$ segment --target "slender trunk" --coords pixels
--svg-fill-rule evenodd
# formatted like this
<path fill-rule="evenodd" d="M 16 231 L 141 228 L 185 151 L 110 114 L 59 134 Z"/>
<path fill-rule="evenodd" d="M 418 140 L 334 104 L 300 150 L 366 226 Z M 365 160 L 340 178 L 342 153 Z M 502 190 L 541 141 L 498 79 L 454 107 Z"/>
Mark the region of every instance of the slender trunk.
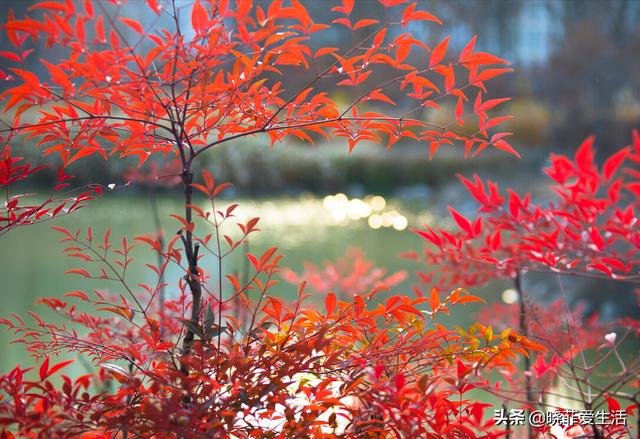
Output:
<path fill-rule="evenodd" d="M 519 321 L 519 328 L 521 335 L 528 337 L 527 309 L 522 284 L 522 274 L 518 271 L 514 280 L 514 285 L 517 292 L 520 306 Z M 531 366 L 530 353 L 527 349 L 527 355 L 525 355 L 523 368 L 525 373 L 524 373 L 526 400 L 528 405 L 527 414 L 531 412 L 534 402 L 530 372 Z M 533 438 L 534 434 L 532 426 L 529 423 L 528 428 L 528 435 L 529 439 Z"/>
<path fill-rule="evenodd" d="M 198 274 L 198 258 L 199 246 L 193 244 L 193 233 L 189 228 L 183 238 L 188 265 L 188 272 L 186 276 L 186 280 L 189 286 L 192 297 L 192 307 L 190 320 L 183 341 L 182 352 L 185 356 L 190 353 L 194 342 L 196 330 L 199 324 L 199 318 L 201 307 L 202 288 Z M 185 219 L 189 225 L 192 221 L 192 199 L 193 189 L 192 185 L 193 179 L 193 174 L 190 169 L 184 169 L 182 176 L 182 180 L 184 188 L 185 212 Z M 185 374 L 188 374 L 188 369 L 183 363 L 182 370 Z"/>
<path fill-rule="evenodd" d="M 605 439 L 603 435 L 603 434 L 595 423 L 592 425 L 593 431 L 593 439 Z M 592 406 L 591 402 L 590 402 L 585 405 L 586 410 L 590 410 L 589 411 L 593 410 L 593 406 Z"/>
<path fill-rule="evenodd" d="M 505 439 L 510 439 L 511 437 L 511 425 L 510 418 L 508 415 L 508 409 L 504 402 L 502 406 L 503 412 L 507 414 L 507 419 L 505 425 Z"/>

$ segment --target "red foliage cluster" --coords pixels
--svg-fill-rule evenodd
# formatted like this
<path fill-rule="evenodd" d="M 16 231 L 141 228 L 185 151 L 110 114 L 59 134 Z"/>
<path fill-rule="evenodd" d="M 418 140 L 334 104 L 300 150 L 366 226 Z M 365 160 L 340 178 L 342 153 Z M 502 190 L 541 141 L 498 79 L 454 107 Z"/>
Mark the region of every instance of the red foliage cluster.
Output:
<path fill-rule="evenodd" d="M 508 367 L 515 355 L 537 346 L 507 330 L 497 336 L 490 328 L 476 324 L 467 331 L 446 329 L 435 319 L 450 306 L 476 299 L 459 289 L 432 306 L 432 312 L 426 313 L 417 307 L 427 299 L 395 295 L 383 302 L 376 298 L 384 288 L 361 290 L 349 300 L 338 300 L 333 292 L 326 293 L 322 309 L 306 303 L 305 282 L 300 285 L 298 299 L 289 305 L 270 293 L 276 285 L 280 256 L 274 247 L 261 255 L 246 254 L 252 268 L 246 280 L 228 274 L 223 287 L 232 292 L 224 297 L 218 294 L 222 280 L 200 268 L 197 275 L 205 295 L 196 321 L 182 318 L 194 304 L 189 300 L 190 275 L 179 248 L 184 232 L 194 225 L 177 216 L 183 230 L 163 249 L 148 236 L 113 244 L 108 233 L 96 240 L 90 228 L 85 235 L 61 229 L 66 253 L 87 265 L 67 272 L 88 278 L 114 281 L 124 294 L 114 296 L 100 292 L 73 291 L 62 298 L 45 298 L 40 301 L 66 318 L 64 324 L 50 324 L 32 314 L 33 321 L 28 323 L 18 316 L 2 321 L 35 356 L 44 359 L 38 376 L 28 379 L 20 366 L 0 380 L 5 396 L 0 399 L 0 426 L 4 437 L 12 437 L 11 431 L 20 431 L 20 437 L 76 437 L 88 432 L 101 432 L 111 438 L 119 432 L 146 437 L 231 437 L 368 437 L 379 433 L 456 435 L 491 434 L 493 421 L 483 414 L 486 405 L 466 398 L 467 391 L 486 384 L 479 372 L 497 367 Z M 234 206 L 225 211 L 197 211 L 200 218 L 215 227 L 215 235 L 196 240 L 215 257 L 233 252 L 256 230 L 257 219 L 238 225 L 242 232 L 236 239 L 225 233 L 233 217 Z M 88 356 L 100 371 L 73 380 L 63 375 L 61 388 L 53 384 L 50 377 L 68 363 L 50 365 L 50 355 L 67 351 Z M 135 248 L 142 245 L 163 256 L 161 265 L 148 265 L 157 283 L 132 285 L 126 276 L 134 260 Z M 185 275 L 179 279 L 163 309 L 158 309 L 155 299 L 159 289 L 168 287 L 159 281 L 170 265 L 178 266 Z M 212 177 L 205 173 L 204 185 L 193 184 L 213 200 L 224 184 L 216 185 Z M 190 331 L 195 335 L 188 354 L 178 347 Z M 238 310 L 245 310 L 244 318 L 238 319 Z"/>
<path fill-rule="evenodd" d="M 443 228 L 435 229 L 428 227 L 417 232 L 431 244 L 424 253 L 424 263 L 442 265 L 440 282 L 444 284 L 469 286 L 481 284 L 498 277 L 513 278 L 518 271 L 539 271 L 563 274 L 581 274 L 630 281 L 640 280 L 640 232 L 638 228 L 638 210 L 640 206 L 640 174 L 636 169 L 640 159 L 640 135 L 634 130 L 633 145 L 624 148 L 607 158 L 601 168 L 595 162 L 594 138 L 590 137 L 580 146 L 573 159 L 562 155 L 551 154 L 551 165 L 544 171 L 551 180 L 551 190 L 556 199 L 534 203 L 530 193 L 519 194 L 510 189 L 501 193 L 496 183 L 489 181 L 484 182 L 476 175 L 473 180 L 460 176 L 462 182 L 471 195 L 479 204 L 478 216 L 470 219 L 449 208 L 459 230 L 452 232 Z M 421 273 L 427 283 L 432 279 L 428 273 Z"/>
<path fill-rule="evenodd" d="M 621 320 L 609 323 L 600 322 L 597 313 L 585 319 L 580 308 L 570 310 L 561 277 L 567 275 L 629 283 L 640 282 L 640 237 L 638 213 L 640 206 L 640 186 L 637 165 L 640 161 L 640 135 L 634 130 L 632 144 L 608 156 L 600 167 L 595 162 L 594 138 L 590 137 L 578 148 L 574 158 L 552 154 L 545 173 L 551 180 L 550 190 L 556 199 L 535 203 L 530 193 L 522 195 L 510 189 L 504 195 L 494 182 L 458 177 L 479 205 L 478 215 L 469 219 L 450 207 L 457 230 L 427 228 L 416 232 L 431 244 L 424 250 L 424 262 L 431 267 L 438 265 L 439 285 L 478 286 L 500 278 L 512 280 L 520 303 L 516 305 L 494 305 L 479 314 L 482 321 L 490 322 L 497 327 L 519 326 L 521 332 L 545 347 L 546 352 L 538 354 L 534 362 L 525 359 L 523 371 L 503 370 L 509 389 L 498 386 L 492 391 L 508 401 L 515 401 L 530 409 L 537 406 L 566 410 L 568 406 L 587 410 L 596 407 L 625 412 L 629 418 L 640 405 L 637 392 L 640 363 L 636 354 L 623 358 L 621 346 L 625 343 L 626 349 L 637 349 L 640 323 L 630 309 Z M 558 280 L 561 300 L 543 306 L 535 304 L 521 284 L 527 272 L 553 273 Z M 566 433 L 598 438 L 627 437 L 631 434 L 628 426 L 608 425 L 592 427 L 571 424 L 562 426 Z M 429 283 L 436 277 L 434 272 L 421 271 L 422 283 Z M 558 395 L 559 382 L 568 388 L 571 396 Z M 537 429 L 540 434 L 548 434 L 549 427 Z M 621 409 L 621 401 L 628 403 Z"/>
<path fill-rule="evenodd" d="M 283 270 L 282 276 L 285 281 L 296 284 L 304 281 L 313 289 L 315 293 L 324 294 L 332 292 L 344 297 L 350 293 L 370 290 L 382 286 L 389 288 L 396 286 L 407 279 L 407 274 L 404 270 L 396 272 L 388 276 L 385 269 L 375 267 L 373 263 L 365 258 L 363 251 L 358 248 L 352 248 L 347 251 L 346 257 L 338 259 L 335 263 L 327 261 L 323 269 L 312 263 L 305 263 L 305 271 L 299 275 L 292 270 L 288 269 Z"/>
<path fill-rule="evenodd" d="M 0 192 L 5 193 L 6 199 L 0 209 L 0 236 L 17 227 L 44 221 L 66 214 L 72 213 L 84 206 L 97 195 L 102 195 L 102 187 L 98 185 L 89 185 L 89 187 L 70 189 L 68 181 L 74 177 L 67 174 L 62 167 L 58 167 L 57 174 L 57 180 L 50 195 L 42 195 L 35 197 L 31 194 L 18 193 L 12 194 L 12 187 L 18 183 L 27 181 L 34 174 L 48 167 L 48 165 L 34 166 L 24 160 L 24 158 L 13 154 L 9 143 L 5 143 L 0 151 Z"/>
<path fill-rule="evenodd" d="M 240 0 L 235 8 L 226 2 L 213 2 L 207 7 L 197 0 L 192 7 L 191 22 L 195 36 L 187 40 L 176 20 L 176 29 L 151 32 L 131 18 L 117 16 L 108 4 L 121 2 L 85 2 L 83 7 L 75 2 L 42 2 L 30 7 L 34 14 L 19 20 L 12 16 L 4 26 L 10 40 L 20 52 L 28 39 L 67 50 L 70 56 L 64 60 L 41 60 L 50 77 L 46 82 L 31 72 L 14 66 L 2 75 L 19 82 L 4 93 L 6 111 L 13 111 L 13 127 L 1 131 L 27 134 L 47 153 L 58 153 L 67 164 L 91 154 L 135 156 L 143 163 L 153 154 L 179 153 L 182 141 L 194 156 L 221 143 L 249 135 L 268 133 L 272 144 L 289 135 L 310 141 L 317 136 L 347 139 L 350 150 L 363 141 L 382 141 L 385 136 L 390 146 L 404 137 L 430 143 L 431 155 L 442 145 L 463 142 L 468 152 L 492 146 L 515 153 L 504 139 L 507 133 L 487 133 L 506 118 L 492 118 L 488 112 L 506 99 L 486 100 L 473 89 L 486 90 L 483 83 L 512 69 L 497 67 L 507 62 L 487 53 L 474 51 L 475 36 L 454 61 L 448 54 L 448 38 L 431 47 L 404 31 L 387 35 L 388 28 L 407 27 L 410 22 L 440 20 L 404 1 L 381 1 L 388 10 L 388 20 L 373 18 L 350 23 L 353 0 L 334 8 L 333 25 L 356 30 L 367 29 L 366 36 L 354 47 L 343 51 L 336 47 L 312 47 L 313 36 L 333 26 L 315 22 L 302 4 L 296 1 L 286 8 L 279 0 L 264 7 Z M 439 108 L 445 98 L 457 101 L 456 120 L 461 126 L 469 117 L 480 120 L 480 131 L 472 136 L 461 135 L 450 126 L 434 126 L 414 116 L 425 107 Z M 340 108 L 322 88 L 346 88 L 359 94 L 346 108 Z M 284 73 L 309 81 L 300 90 L 287 90 L 281 79 Z M 389 95 L 401 95 L 411 103 L 408 110 L 399 110 Z M 146 1 L 151 14 L 160 15 L 167 5 Z M 23 114 L 34 107 L 40 109 L 34 120 L 24 123 Z M 387 81 L 371 73 L 380 69 L 387 71 Z M 123 31 L 122 25 L 133 32 L 133 38 Z M 10 55 L 9 59 L 18 64 L 23 60 Z M 467 104 L 471 95 L 475 105 Z"/>

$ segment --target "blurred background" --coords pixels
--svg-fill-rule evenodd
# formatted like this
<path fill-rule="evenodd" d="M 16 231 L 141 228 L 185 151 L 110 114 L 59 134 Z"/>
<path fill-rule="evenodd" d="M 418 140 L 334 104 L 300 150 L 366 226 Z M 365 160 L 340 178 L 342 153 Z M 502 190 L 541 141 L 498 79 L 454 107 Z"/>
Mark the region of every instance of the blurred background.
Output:
<path fill-rule="evenodd" d="M 349 247 L 362 247 L 370 260 L 391 272 L 402 269 L 412 272 L 416 267 L 398 255 L 422 247 L 422 241 L 409 230 L 415 226 L 448 222 L 447 203 L 464 214 L 473 214 L 475 206 L 455 177 L 456 173 L 479 175 L 518 189 L 532 191 L 535 198 L 549 195 L 541 172 L 550 151 L 571 154 L 588 134 L 597 134 L 598 159 L 630 143 L 631 129 L 640 126 L 640 1 L 628 0 L 448 0 L 419 2 L 421 6 L 445 21 L 443 28 L 422 23 L 409 26 L 411 33 L 430 44 L 452 34 L 451 53 L 457 53 L 475 33 L 479 36 L 476 49 L 491 52 L 511 61 L 516 72 L 491 82 L 492 97 L 513 97 L 503 111 L 516 117 L 503 128 L 514 133 L 513 144 L 523 157 L 520 161 L 503 152 L 487 151 L 472 160 L 465 160 L 460 148 L 440 149 L 431 163 L 425 145 L 399 144 L 387 152 L 382 145 L 359 145 L 351 155 L 342 141 L 318 144 L 286 143 L 270 149 L 262 138 L 228 144 L 205 155 L 201 165 L 212 171 L 217 181 L 230 181 L 234 186 L 225 196 L 239 200 L 243 217 L 262 216 L 261 231 L 250 248 L 257 252 L 277 244 L 286 255 L 285 265 L 299 271 L 307 260 L 318 264 L 343 256 Z M 80 181 L 116 185 L 114 190 L 74 215 L 56 220 L 54 224 L 72 228 L 92 226 L 97 235 L 111 226 L 113 238 L 155 231 L 153 208 L 154 202 L 167 234 L 172 235 L 178 227 L 167 215 L 180 209 L 181 198 L 173 188 L 128 183 L 135 163 L 121 160 L 107 162 L 92 157 L 71 166 L 68 172 Z M 63 271 L 77 265 L 77 261 L 60 256 L 58 238 L 47 223 L 16 230 L 0 238 L 0 309 L 3 314 L 32 311 L 36 297 L 62 294 L 86 286 L 86 280 L 63 275 Z M 573 301 L 587 301 L 587 311 L 613 316 L 625 309 L 636 309 L 629 285 L 566 281 Z M 541 276 L 527 278 L 524 288 L 539 301 L 556 299 L 558 284 Z M 2 21 L 12 7 L 18 17 L 34 2 L 26 0 L 0 0 Z M 352 37 L 340 30 L 325 34 L 319 45 L 349 45 Z M 493 284 L 473 292 L 499 302 L 509 285 Z M 147 23 L 151 19 L 137 0 L 124 7 L 123 14 Z M 330 9 L 324 0 L 303 1 L 320 22 Z M 0 360 L 0 371 L 23 359 L 20 348 L 7 350 Z M 440 111 L 426 111 L 421 117 L 437 124 L 444 116 Z M 349 102 L 348 90 L 329 90 L 335 100 Z M 457 322 L 473 321 L 475 308 L 468 307 L 465 315 L 456 315 Z M 372 0 L 362 0 L 369 16 L 378 5 Z M 413 274 L 396 289 L 408 293 Z M 38 154 L 26 144 L 21 154 L 37 158 Z M 44 187 L 51 176 L 41 172 L 39 183 Z M 8 44 L 3 33 L 0 37 L 0 50 L 7 50 Z M 294 286 L 281 286 L 282 295 L 292 294 Z M 8 336 L 0 331 L 0 345 L 5 346 Z M 240 259 L 229 261 L 228 270 L 234 270 Z M 142 270 L 131 275 L 143 279 L 148 275 Z M 36 59 L 43 55 L 41 49 L 29 57 Z M 295 77 L 287 87 L 296 88 Z"/>

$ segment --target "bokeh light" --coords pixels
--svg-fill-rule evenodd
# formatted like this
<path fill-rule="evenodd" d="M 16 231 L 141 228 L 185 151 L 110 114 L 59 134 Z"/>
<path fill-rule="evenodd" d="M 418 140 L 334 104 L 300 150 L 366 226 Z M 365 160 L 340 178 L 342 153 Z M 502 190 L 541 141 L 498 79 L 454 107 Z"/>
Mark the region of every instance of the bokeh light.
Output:
<path fill-rule="evenodd" d="M 518 294 L 516 290 L 512 289 L 507 289 L 505 290 L 504 290 L 501 297 L 503 301 L 504 302 L 508 304 L 513 304 L 518 302 Z"/>
<path fill-rule="evenodd" d="M 368 223 L 370 227 L 374 229 L 378 229 L 382 226 L 383 222 L 382 218 L 381 216 L 377 214 L 372 214 L 368 219 Z"/>
<path fill-rule="evenodd" d="M 395 210 L 384 211 L 388 207 L 385 198 L 379 195 L 368 195 L 362 198 L 350 198 L 343 193 L 324 196 L 321 204 L 328 213 L 334 224 L 346 225 L 351 221 L 367 220 L 367 224 L 371 229 L 388 228 L 392 228 L 398 231 L 402 231 L 408 228 L 410 222 L 409 217 Z M 431 220 L 425 215 L 415 215 L 414 220 Z"/>
<path fill-rule="evenodd" d="M 398 214 L 393 220 L 393 228 L 399 231 L 405 230 L 407 228 L 408 222 L 407 218 L 405 216 Z"/>

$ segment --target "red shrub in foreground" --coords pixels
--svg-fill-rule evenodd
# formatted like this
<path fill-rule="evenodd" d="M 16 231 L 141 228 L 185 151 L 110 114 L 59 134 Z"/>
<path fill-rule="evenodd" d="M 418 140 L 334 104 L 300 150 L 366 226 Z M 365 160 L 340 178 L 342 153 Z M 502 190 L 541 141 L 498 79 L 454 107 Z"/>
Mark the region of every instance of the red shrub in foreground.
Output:
<path fill-rule="evenodd" d="M 338 300 L 333 292 L 326 293 L 322 310 L 306 303 L 305 284 L 301 283 L 298 299 L 289 305 L 273 295 L 281 257 L 274 247 L 261 255 L 246 254 L 252 268 L 247 280 L 230 274 L 223 280 L 199 268 L 197 275 L 203 290 L 203 305 L 193 321 L 183 317 L 192 306 L 187 284 L 192 281 L 180 249 L 185 227 L 163 250 L 152 238 L 140 237 L 132 242 L 111 243 L 108 232 L 101 238 L 60 229 L 68 256 L 81 259 L 86 267 L 68 271 L 89 279 L 109 279 L 123 294 L 75 291 L 60 299 L 46 298 L 40 301 L 65 317 L 64 324 L 45 323 L 34 313 L 29 324 L 19 317 L 3 321 L 33 353 L 44 360 L 37 374 L 17 368 L 0 380 L 5 396 L 0 402 L 0 418 L 5 437 L 17 430 L 22 437 L 42 435 L 69 437 L 91 432 L 149 437 L 300 437 L 372 437 L 379 433 L 402 435 L 442 434 L 446 437 L 484 433 L 499 437 L 501 430 L 492 428 L 493 421 L 484 414 L 486 405 L 466 398 L 467 391 L 487 385 L 482 374 L 489 369 L 508 367 L 516 355 L 537 346 L 507 330 L 498 336 L 488 327 L 475 323 L 468 331 L 451 330 L 437 323 L 437 316 L 452 306 L 477 299 L 458 289 L 441 299 L 434 289 L 429 314 L 418 308 L 426 299 L 394 295 L 382 303 L 376 298 L 382 289 L 362 290 L 348 301 Z M 257 219 L 238 225 L 242 232 L 236 239 L 226 234 L 234 215 L 228 211 L 207 212 L 196 209 L 200 218 L 215 228 L 214 237 L 195 238 L 202 249 L 216 255 L 233 253 L 255 231 Z M 162 254 L 163 264 L 147 266 L 158 279 L 174 263 L 185 273 L 175 286 L 156 284 L 131 285 L 127 279 L 136 247 L 141 245 Z M 51 379 L 66 363 L 52 364 L 51 354 L 73 352 L 89 356 L 100 371 L 72 380 L 62 375 L 62 386 L 53 385 Z M 153 301 L 160 287 L 172 289 L 164 309 L 158 310 Z M 222 281 L 233 293 L 218 302 L 215 292 Z M 218 187 L 209 175 L 201 189 L 212 195 Z M 189 353 L 178 347 L 191 332 L 194 336 Z M 235 320 L 233 305 L 248 311 L 243 320 Z"/>
<path fill-rule="evenodd" d="M 438 265 L 439 285 L 477 286 L 499 278 L 512 279 L 520 304 L 516 306 L 493 306 L 481 314 L 497 326 L 518 326 L 521 332 L 545 347 L 546 352 L 538 355 L 534 362 L 525 359 L 523 374 L 505 374 L 512 389 L 495 388 L 494 392 L 509 401 L 516 401 L 526 407 L 544 407 L 548 409 L 625 410 L 629 418 L 640 406 L 639 382 L 640 360 L 636 354 L 640 325 L 636 309 L 626 310 L 627 316 L 615 322 L 606 324 L 598 321 L 598 315 L 583 319 L 581 309 L 570 310 L 562 276 L 575 276 L 631 284 L 640 282 L 640 234 L 638 212 L 640 208 L 640 186 L 637 165 L 640 161 L 640 135 L 634 130 L 632 144 L 607 157 L 602 166 L 596 164 L 592 136 L 578 148 L 574 158 L 552 154 L 546 172 L 556 199 L 535 203 L 530 193 L 519 194 L 509 188 L 504 195 L 492 181 L 483 182 L 477 175 L 473 180 L 460 176 L 461 181 L 480 206 L 476 217 L 468 218 L 449 208 L 458 230 L 426 228 L 417 232 L 430 243 L 423 256 L 427 266 Z M 551 273 L 558 282 L 558 301 L 540 306 L 534 303 L 523 286 L 523 280 L 531 272 Z M 562 428 L 595 438 L 631 436 L 630 425 L 577 426 L 570 423 Z M 422 282 L 431 283 L 435 273 L 420 272 Z M 570 396 L 558 395 L 560 384 L 569 390 Z M 541 434 L 547 434 L 550 428 L 541 428 Z M 612 295 L 623 293 L 613 290 Z"/>

